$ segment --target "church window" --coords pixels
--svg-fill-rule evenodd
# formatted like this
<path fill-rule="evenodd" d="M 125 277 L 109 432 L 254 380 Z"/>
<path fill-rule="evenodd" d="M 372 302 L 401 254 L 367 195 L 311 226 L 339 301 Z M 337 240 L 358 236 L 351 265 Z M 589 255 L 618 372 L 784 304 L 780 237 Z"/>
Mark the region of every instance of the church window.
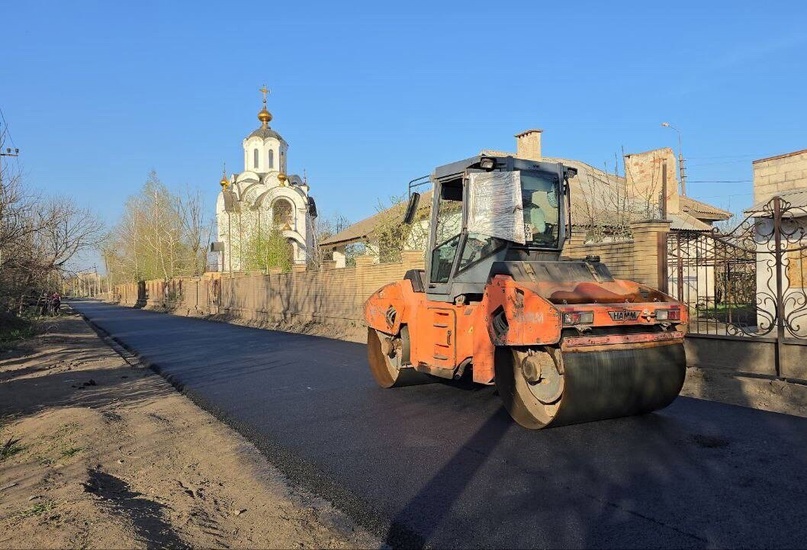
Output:
<path fill-rule="evenodd" d="M 288 200 L 283 199 L 279 199 L 274 202 L 272 209 L 273 224 L 277 228 L 282 229 L 287 225 L 293 229 L 292 206 Z"/>
<path fill-rule="evenodd" d="M 256 147 L 253 152 L 253 168 L 258 170 L 259 166 L 259 151 Z"/>
<path fill-rule="evenodd" d="M 295 257 L 296 243 L 294 243 L 289 239 L 287 239 L 285 245 L 285 257 L 292 261 Z"/>
<path fill-rule="evenodd" d="M 274 151 L 270 149 L 268 153 L 268 168 L 270 169 L 274 169 Z"/>

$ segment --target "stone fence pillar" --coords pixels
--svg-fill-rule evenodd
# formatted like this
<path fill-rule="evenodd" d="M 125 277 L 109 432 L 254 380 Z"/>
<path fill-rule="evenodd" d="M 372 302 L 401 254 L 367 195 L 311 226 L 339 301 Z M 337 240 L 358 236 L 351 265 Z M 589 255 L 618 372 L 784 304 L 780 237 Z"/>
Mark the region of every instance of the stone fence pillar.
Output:
<path fill-rule="evenodd" d="M 634 279 L 638 282 L 666 292 L 667 280 L 667 236 L 670 230 L 671 221 L 653 220 L 637 222 L 631 223 L 631 230 L 633 235 Z"/>

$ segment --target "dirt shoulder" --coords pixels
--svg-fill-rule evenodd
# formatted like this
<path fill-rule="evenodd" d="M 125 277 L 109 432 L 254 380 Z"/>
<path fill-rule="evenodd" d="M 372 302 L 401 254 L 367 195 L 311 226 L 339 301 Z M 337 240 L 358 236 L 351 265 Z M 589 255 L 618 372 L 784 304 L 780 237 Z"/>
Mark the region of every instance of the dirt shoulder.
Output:
<path fill-rule="evenodd" d="M 78 315 L 68 314 L 47 323 L 46 333 L 27 341 L 14 351 L 0 353 L 0 546 L 7 548 L 236 547 L 306 548 L 379 547 L 381 542 L 356 526 L 329 503 L 291 485 L 247 440 L 190 402 L 156 374 L 112 350 Z"/>

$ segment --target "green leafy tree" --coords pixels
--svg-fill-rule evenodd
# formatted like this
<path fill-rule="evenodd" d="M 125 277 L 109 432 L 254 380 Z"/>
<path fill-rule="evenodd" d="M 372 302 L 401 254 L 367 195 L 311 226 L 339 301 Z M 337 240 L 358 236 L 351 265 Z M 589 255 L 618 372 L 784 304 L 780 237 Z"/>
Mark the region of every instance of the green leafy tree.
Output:
<path fill-rule="evenodd" d="M 400 262 L 402 250 L 424 250 L 428 241 L 429 229 L 429 216 L 430 210 L 427 199 L 422 198 L 412 224 L 407 226 L 403 221 L 408 203 L 404 197 L 391 197 L 386 205 L 380 201 L 377 207 L 377 220 L 367 243 L 367 250 L 378 255 L 380 263 Z"/>
<path fill-rule="evenodd" d="M 245 243 L 244 258 L 247 270 L 252 271 L 262 271 L 267 272 L 271 269 L 279 269 L 283 272 L 290 272 L 293 262 L 291 245 L 278 229 L 271 229 L 263 235 L 255 231 Z"/>

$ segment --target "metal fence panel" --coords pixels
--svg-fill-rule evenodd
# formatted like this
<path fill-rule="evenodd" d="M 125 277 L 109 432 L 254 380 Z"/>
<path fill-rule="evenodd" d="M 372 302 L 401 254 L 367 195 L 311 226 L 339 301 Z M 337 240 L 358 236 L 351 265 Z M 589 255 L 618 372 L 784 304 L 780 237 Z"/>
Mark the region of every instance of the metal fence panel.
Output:
<path fill-rule="evenodd" d="M 777 375 L 783 344 L 807 343 L 807 209 L 807 205 L 794 205 L 778 196 L 750 212 L 745 220 L 729 232 L 721 232 L 716 229 L 711 232 L 679 231 L 670 233 L 667 245 L 668 292 L 688 305 L 690 313 L 690 334 L 753 338 L 775 338 L 777 345 Z"/>

